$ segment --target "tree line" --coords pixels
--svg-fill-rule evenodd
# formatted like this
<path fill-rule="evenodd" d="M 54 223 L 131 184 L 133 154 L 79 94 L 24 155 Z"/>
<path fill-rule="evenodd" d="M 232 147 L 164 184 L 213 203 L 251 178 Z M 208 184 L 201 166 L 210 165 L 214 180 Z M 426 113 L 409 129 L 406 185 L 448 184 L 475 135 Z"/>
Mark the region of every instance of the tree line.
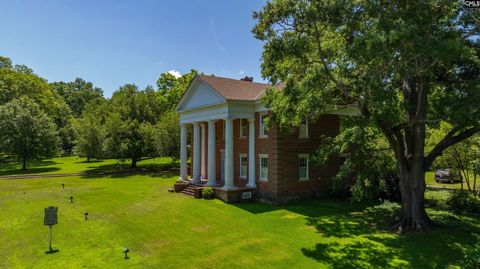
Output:
<path fill-rule="evenodd" d="M 80 78 L 70 82 L 50 82 L 35 74 L 33 70 L 24 65 L 14 65 L 9 58 L 0 56 L 0 156 L 4 159 L 14 158 L 22 164 L 22 169 L 27 169 L 29 161 L 66 154 L 74 154 L 87 158 L 87 162 L 93 159 L 113 158 L 123 161 L 129 160 L 133 169 L 141 159 L 165 156 L 170 157 L 174 160 L 178 158 L 179 150 L 179 139 L 178 116 L 173 110 L 190 82 L 197 72 L 193 70 L 178 78 L 169 73 L 160 74 L 156 87 L 148 86 L 143 90 L 132 84 L 123 85 L 109 98 L 105 98 L 102 90 L 91 83 Z"/>

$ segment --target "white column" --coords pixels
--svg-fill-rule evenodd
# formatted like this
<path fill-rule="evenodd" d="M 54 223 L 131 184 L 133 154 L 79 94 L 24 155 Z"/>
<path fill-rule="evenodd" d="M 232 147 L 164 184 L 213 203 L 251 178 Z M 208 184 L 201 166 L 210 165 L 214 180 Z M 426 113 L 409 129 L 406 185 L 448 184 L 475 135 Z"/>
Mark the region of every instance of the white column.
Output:
<path fill-rule="evenodd" d="M 210 186 L 215 186 L 216 184 L 216 137 L 215 120 L 210 120 L 208 123 L 208 177 L 207 175 L 208 179 L 207 185 Z"/>
<path fill-rule="evenodd" d="M 193 144 L 193 173 L 192 177 L 194 183 L 200 183 L 200 131 L 199 124 L 200 123 L 196 122 L 193 125 L 193 135 L 194 139 Z"/>
<path fill-rule="evenodd" d="M 225 183 L 223 187 L 223 189 L 234 189 L 235 187 L 234 183 L 233 170 L 233 120 L 231 119 L 226 119 L 225 121 L 226 125 L 225 134 Z"/>
<path fill-rule="evenodd" d="M 185 124 L 181 124 L 181 139 L 180 144 L 181 142 L 180 149 L 180 178 L 184 180 L 188 180 L 187 163 L 187 133 L 186 126 Z"/>
<path fill-rule="evenodd" d="M 200 156 L 201 162 L 201 179 L 206 178 L 206 155 L 205 157 L 206 151 L 206 126 L 205 122 L 200 124 L 201 128 L 201 158 Z"/>
<path fill-rule="evenodd" d="M 255 169 L 255 118 L 250 118 L 252 119 L 248 119 L 249 123 L 249 142 L 248 169 L 248 182 L 247 186 L 252 188 L 256 188 Z"/>

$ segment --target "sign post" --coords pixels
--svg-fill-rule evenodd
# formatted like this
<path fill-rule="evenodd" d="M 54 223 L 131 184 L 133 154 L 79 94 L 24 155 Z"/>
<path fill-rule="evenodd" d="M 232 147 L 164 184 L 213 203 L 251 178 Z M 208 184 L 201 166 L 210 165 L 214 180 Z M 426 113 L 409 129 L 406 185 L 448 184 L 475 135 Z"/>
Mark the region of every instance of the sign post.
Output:
<path fill-rule="evenodd" d="M 45 208 L 45 210 L 44 225 L 48 225 L 49 227 L 50 232 L 49 245 L 49 250 L 52 251 L 53 251 L 52 246 L 52 226 L 57 224 L 58 222 L 58 207 L 51 206 L 47 208 Z"/>

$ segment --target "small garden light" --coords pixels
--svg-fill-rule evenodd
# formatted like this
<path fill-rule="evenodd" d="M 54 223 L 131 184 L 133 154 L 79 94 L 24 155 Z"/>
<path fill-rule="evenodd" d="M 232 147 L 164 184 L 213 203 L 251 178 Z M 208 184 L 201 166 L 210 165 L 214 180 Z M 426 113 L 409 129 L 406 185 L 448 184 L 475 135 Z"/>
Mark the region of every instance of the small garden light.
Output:
<path fill-rule="evenodd" d="M 123 251 L 125 254 L 125 259 L 129 259 L 128 255 L 129 251 L 129 249 L 128 248 L 124 248 Z"/>
<path fill-rule="evenodd" d="M 71 196 L 70 199 L 71 203 L 73 203 L 73 196 Z"/>
<path fill-rule="evenodd" d="M 65 184 L 63 182 L 62 185 L 62 189 L 64 189 Z"/>
<path fill-rule="evenodd" d="M 86 220 L 88 220 L 88 212 L 86 212 L 84 213 L 85 219 Z"/>

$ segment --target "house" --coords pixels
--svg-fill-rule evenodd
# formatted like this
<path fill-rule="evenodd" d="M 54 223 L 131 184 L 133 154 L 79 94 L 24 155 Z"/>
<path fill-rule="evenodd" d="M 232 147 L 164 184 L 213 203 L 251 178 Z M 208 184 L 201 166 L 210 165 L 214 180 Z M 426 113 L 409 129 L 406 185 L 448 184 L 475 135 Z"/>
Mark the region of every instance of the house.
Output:
<path fill-rule="evenodd" d="M 189 180 L 187 165 L 187 128 L 192 128 L 192 158 L 191 183 L 200 186 L 214 186 L 216 197 L 228 202 L 235 202 L 247 199 L 254 199 L 276 204 L 287 203 L 289 200 L 320 195 L 328 190 L 329 185 L 338 168 L 338 160 L 334 160 L 326 166 L 317 167 L 310 163 L 310 158 L 319 144 L 321 135 L 334 136 L 339 133 L 340 123 L 340 115 L 348 115 L 352 113 L 350 108 L 332 106 L 329 112 L 313 122 L 307 120 L 295 130 L 282 134 L 275 124 L 269 127 L 264 123 L 269 111 L 261 99 L 272 85 L 253 82 L 253 78 L 247 77 L 241 80 L 203 75 L 196 75 L 181 99 L 176 109 L 180 116 L 181 134 L 180 177 L 184 180 Z M 280 90 L 281 86 L 275 86 Z"/>

